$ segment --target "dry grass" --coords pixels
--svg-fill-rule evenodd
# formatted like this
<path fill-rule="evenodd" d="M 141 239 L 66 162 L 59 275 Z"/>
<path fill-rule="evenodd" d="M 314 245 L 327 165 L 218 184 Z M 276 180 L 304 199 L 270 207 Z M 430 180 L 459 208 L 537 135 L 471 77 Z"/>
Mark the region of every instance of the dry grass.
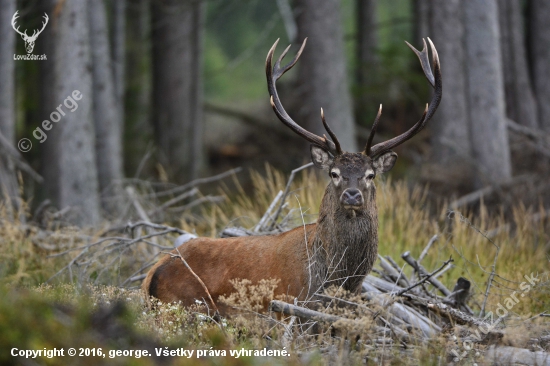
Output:
<path fill-rule="evenodd" d="M 139 292 L 111 286 L 86 286 L 90 278 L 74 276 L 74 284 L 68 284 L 68 275 L 57 277 L 55 286 L 40 285 L 75 257 L 73 253 L 60 257 L 48 256 L 96 239 L 97 233 L 70 228 L 45 230 L 7 220 L 5 215 L 0 213 L 4 218 L 0 224 L 0 288 L 3 294 L 18 294 L 14 297 L 1 296 L 0 307 L 29 305 L 29 326 L 42 311 L 32 311 L 32 306 L 53 306 L 60 303 L 87 312 L 120 302 L 128 306 L 133 332 L 151 337 L 162 345 L 174 342 L 194 348 L 255 349 L 266 347 L 277 348 L 287 344 L 293 355 L 288 361 L 301 364 L 367 363 L 404 364 L 410 359 L 421 360 L 423 364 L 437 364 L 438 357 L 444 357 L 448 339 L 442 338 L 409 350 L 387 351 L 392 347 L 376 344 L 371 332 L 373 324 L 370 311 L 349 313 L 349 309 L 335 307 L 328 311 L 334 314 L 354 317 L 358 321 L 340 327 L 340 333 L 334 335 L 329 328 L 316 329 L 315 337 L 306 323 L 294 329 L 290 340 L 287 321 L 267 320 L 262 316 L 252 316 L 273 290 L 274 283 L 268 281 L 257 287 L 235 282 L 236 294 L 228 297 L 227 302 L 245 311 L 247 318 L 223 320 L 223 325 L 199 314 L 196 309 L 185 309 L 173 304 L 160 304 L 152 311 L 145 311 Z M 493 311 L 515 291 L 519 293 L 525 275 L 534 274 L 540 281 L 513 307 L 505 321 L 508 326 L 504 342 L 511 345 L 524 346 L 530 336 L 540 334 L 547 326 L 542 319 L 526 322 L 527 318 L 547 310 L 550 288 L 548 284 L 550 241 L 549 220 L 532 220 L 535 211 L 519 206 L 505 216 L 514 218 L 506 221 L 502 212 L 492 212 L 482 205 L 479 212 L 448 212 L 445 204 L 438 205 L 428 202 L 426 190 L 420 187 L 410 188 L 405 182 L 378 181 L 379 235 L 379 253 L 397 259 L 408 250 L 416 259 L 434 233 L 439 235 L 439 240 L 433 245 L 422 264 L 429 270 L 436 268 L 452 254 L 456 268 L 445 273 L 440 279 L 450 289 L 460 275 L 472 281 L 473 296 L 469 303 L 478 312 L 482 304 L 498 246 L 499 250 L 495 273 L 486 306 L 486 311 Z M 223 187 L 219 191 L 228 198 L 225 202 L 200 208 L 199 212 L 187 212 L 173 220 L 181 222 L 181 228 L 202 235 L 215 237 L 226 226 L 254 227 L 276 195 L 286 184 L 286 176 L 267 167 L 267 174 L 251 173 L 254 190 L 246 193 L 241 187 L 236 194 Z M 282 215 L 291 227 L 314 221 L 327 182 L 312 170 L 305 170 L 294 183 Z M 130 264 L 122 263 L 115 273 L 104 276 L 102 282 L 108 285 L 118 285 L 117 279 L 129 275 L 148 259 L 146 250 L 137 248 L 123 253 Z M 267 360 L 249 358 L 246 363 L 259 364 Z M 45 325 L 37 331 L 56 333 Z M 498 232 L 489 239 L 487 233 L 498 228 Z M 33 288 L 31 293 L 12 289 Z M 36 347 L 44 347 L 46 340 L 36 343 Z M 168 244 L 170 239 L 162 239 L 161 243 Z M 348 298 L 359 303 L 360 299 Z"/>

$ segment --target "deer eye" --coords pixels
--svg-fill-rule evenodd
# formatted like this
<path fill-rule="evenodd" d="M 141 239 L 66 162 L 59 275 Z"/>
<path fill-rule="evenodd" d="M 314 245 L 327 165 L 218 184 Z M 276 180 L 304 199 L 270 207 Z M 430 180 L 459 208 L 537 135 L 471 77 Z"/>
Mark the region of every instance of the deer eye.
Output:
<path fill-rule="evenodd" d="M 366 178 L 369 179 L 374 179 L 375 175 L 374 173 L 371 173 L 367 175 Z"/>
<path fill-rule="evenodd" d="M 331 172 L 330 175 L 333 179 L 336 179 L 340 176 L 335 172 Z"/>

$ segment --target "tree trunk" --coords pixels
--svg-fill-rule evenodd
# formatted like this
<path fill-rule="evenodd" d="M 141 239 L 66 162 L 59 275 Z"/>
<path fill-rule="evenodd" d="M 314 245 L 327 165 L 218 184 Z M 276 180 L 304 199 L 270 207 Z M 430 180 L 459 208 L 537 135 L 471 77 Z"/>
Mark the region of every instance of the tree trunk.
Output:
<path fill-rule="evenodd" d="M 355 117 L 357 122 L 367 121 L 371 122 L 374 117 L 366 112 L 377 108 L 376 103 L 369 98 L 369 86 L 373 85 L 378 66 L 378 60 L 376 52 L 378 45 L 376 23 L 376 10 L 377 0 L 356 0 L 357 12 L 357 55 L 356 84 Z"/>
<path fill-rule="evenodd" d="M 433 41 L 437 48 L 442 68 L 442 75 L 444 86 L 444 95 L 440 106 L 431 123 L 432 133 L 432 159 L 439 164 L 451 165 L 459 172 L 462 180 L 470 180 L 471 161 L 472 157 L 468 120 L 468 113 L 466 71 L 466 62 L 464 45 L 465 29 L 463 21 L 464 15 L 463 2 L 459 0 L 447 0 L 443 1 L 431 0 L 430 9 L 432 15 L 430 27 L 433 31 Z"/>
<path fill-rule="evenodd" d="M 202 24 L 203 2 L 192 0 L 184 1 L 169 0 L 161 2 L 152 1 L 152 41 L 153 63 L 153 115 L 157 144 L 161 155 L 160 160 L 175 179 L 180 182 L 190 180 L 196 177 L 202 162 L 202 33 Z"/>
<path fill-rule="evenodd" d="M 69 220 L 76 225 L 96 225 L 100 219 L 100 204 L 98 190 L 98 177 L 96 168 L 95 135 L 93 120 L 92 68 L 89 41 L 88 12 L 88 0 L 78 0 L 66 1 L 60 0 L 57 4 L 58 16 L 54 24 L 56 46 L 55 47 L 55 92 L 56 104 L 60 105 L 65 114 L 58 123 L 53 122 L 51 130 L 57 149 L 59 175 L 56 182 L 59 188 L 58 207 L 71 207 L 72 215 Z M 68 108 L 66 102 L 70 96 L 79 107 Z M 55 110 L 52 110 L 48 120 L 53 120 Z"/>
<path fill-rule="evenodd" d="M 434 17 L 430 13 L 432 7 L 430 4 L 431 0 L 413 0 L 413 4 L 414 24 L 414 44 L 422 44 L 422 39 L 428 37 L 434 36 L 436 34 L 431 32 L 431 21 Z"/>
<path fill-rule="evenodd" d="M 516 122 L 529 127 L 538 127 L 537 114 L 537 107 L 531 84 L 528 70 L 521 2 L 516 0 L 500 0 L 498 3 L 501 40 L 501 46 L 506 104 L 506 112 L 508 117 Z"/>
<path fill-rule="evenodd" d="M 124 144 L 125 170 L 127 175 L 138 175 L 144 171 L 140 164 L 144 155 L 148 153 L 147 146 L 153 135 L 151 121 L 151 51 L 151 22 L 149 0 L 131 0 L 127 8 L 128 32 L 126 68 L 127 74 L 127 91 L 125 95 L 125 134 L 128 144 Z"/>
<path fill-rule="evenodd" d="M 93 118 L 95 126 L 96 140 L 96 156 L 99 184 L 102 195 L 106 197 L 115 196 L 121 192 L 120 185 L 123 177 L 122 156 L 122 134 L 121 129 L 122 125 L 118 97 L 115 90 L 116 80 L 113 76 L 113 71 L 109 43 L 106 10 L 103 0 L 89 0 L 88 18 L 90 23 L 90 37 L 93 68 Z M 116 213 L 119 204 L 111 198 L 102 199 L 102 207 L 110 213 Z"/>
<path fill-rule="evenodd" d="M 538 112 L 539 126 L 545 131 L 550 132 L 550 45 L 550 2 L 547 0 L 530 0 L 530 35 L 533 83 L 538 106 Z"/>
<path fill-rule="evenodd" d="M 299 62 L 298 77 L 299 93 L 302 107 L 296 120 L 310 131 L 321 136 L 326 133 L 322 125 L 319 109 L 323 108 L 328 124 L 335 132 L 344 150 L 351 151 L 357 151 L 355 128 L 350 93 L 348 85 L 340 11 L 340 1 L 336 0 L 295 0 L 299 43 L 307 36 L 308 42 Z"/>
<path fill-rule="evenodd" d="M 14 81 L 15 69 L 15 62 L 12 57 L 15 52 L 15 33 L 11 26 L 11 19 L 16 10 L 16 0 L 0 0 L 0 111 L 0 132 L 5 138 L 6 142 L 13 144 L 15 140 L 15 85 Z M 3 154 L 0 158 L 0 197 L 9 202 L 4 206 L 10 211 L 9 216 L 14 217 L 14 213 L 18 211 L 20 205 L 18 185 L 14 163 L 8 155 Z"/>
<path fill-rule="evenodd" d="M 113 69 L 115 90 L 115 94 L 117 98 L 117 103 L 120 109 L 120 121 L 124 121 L 124 104 L 125 80 L 126 40 L 126 0 L 115 0 L 112 5 L 113 7 L 112 34 L 112 49 Z"/>
<path fill-rule="evenodd" d="M 501 55 L 499 39 L 498 12 L 496 0 L 471 0 L 464 3 L 465 11 L 468 85 L 469 94 L 468 99 L 469 109 L 470 133 L 474 157 L 478 164 L 478 171 L 476 175 L 476 186 L 505 182 L 511 178 L 511 164 L 505 112 L 504 87 L 503 83 Z"/>
<path fill-rule="evenodd" d="M 55 85 L 55 54 L 56 42 L 54 30 L 53 22 L 44 29 L 40 37 L 40 41 L 37 45 L 41 54 L 46 54 L 47 59 L 39 63 L 40 70 L 39 77 L 40 98 L 41 100 L 39 112 L 42 120 L 49 119 L 50 112 L 54 111 L 59 101 L 56 95 L 52 90 L 52 86 Z M 48 137 L 41 146 L 40 163 L 40 173 L 44 179 L 41 192 L 40 193 L 41 199 L 49 199 L 53 202 L 60 202 L 58 178 L 59 174 L 59 158 L 58 154 L 59 150 L 56 140 L 57 132 L 54 128 L 49 132 Z M 41 2 L 41 12 L 45 12 L 50 15 L 51 21 L 53 20 L 54 8 L 58 0 L 46 0 Z"/>

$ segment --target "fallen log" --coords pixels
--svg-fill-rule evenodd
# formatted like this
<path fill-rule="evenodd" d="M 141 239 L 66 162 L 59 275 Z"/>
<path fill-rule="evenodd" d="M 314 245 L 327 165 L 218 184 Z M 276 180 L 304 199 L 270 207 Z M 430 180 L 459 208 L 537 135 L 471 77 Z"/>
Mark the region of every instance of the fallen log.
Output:
<path fill-rule="evenodd" d="M 540 351 L 532 352 L 527 349 L 512 347 L 501 347 L 491 346 L 485 354 L 485 361 L 495 365 L 505 365 L 540 366 L 550 366 L 550 353 Z"/>

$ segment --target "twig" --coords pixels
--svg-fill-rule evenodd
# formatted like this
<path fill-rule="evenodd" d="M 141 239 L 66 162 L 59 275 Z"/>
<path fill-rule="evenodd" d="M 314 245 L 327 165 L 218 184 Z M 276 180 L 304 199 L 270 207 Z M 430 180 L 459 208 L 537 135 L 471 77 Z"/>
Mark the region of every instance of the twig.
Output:
<path fill-rule="evenodd" d="M 161 211 L 185 199 L 194 195 L 198 192 L 198 188 L 192 188 L 191 190 L 183 193 L 165 202 L 161 205 L 153 210 L 149 211 L 147 215 L 152 216 Z"/>
<path fill-rule="evenodd" d="M 469 227 L 473 229 L 489 241 L 496 249 L 496 251 L 491 268 L 491 272 L 488 280 L 483 303 L 480 312 L 480 317 L 485 317 L 485 309 L 487 302 L 491 285 L 495 276 L 496 270 L 496 265 L 498 258 L 500 248 L 495 242 L 479 229 L 475 226 L 466 218 L 459 212 L 457 212 L 459 216 L 461 222 L 466 223 Z"/>
<path fill-rule="evenodd" d="M 263 216 L 253 230 L 255 232 L 257 232 L 262 231 L 261 230 L 268 219 L 271 212 L 283 194 L 283 192 L 279 191 L 275 198 L 267 209 Z"/>
<path fill-rule="evenodd" d="M 401 296 L 412 289 L 422 284 L 431 279 L 434 275 L 442 270 L 446 266 L 453 261 L 452 257 L 451 257 L 446 261 L 444 262 L 442 266 L 425 277 L 421 280 L 405 289 L 401 290 L 394 295 L 398 296 Z"/>
<path fill-rule="evenodd" d="M 182 212 L 206 202 L 213 203 L 217 203 L 222 202 L 226 199 L 225 198 L 224 196 L 215 196 L 207 195 L 207 196 L 199 198 L 183 206 L 170 208 L 168 209 L 170 212 L 177 213 Z"/>
<path fill-rule="evenodd" d="M 427 270 L 414 259 L 411 255 L 409 251 L 402 254 L 402 258 L 417 271 L 420 275 L 424 276 L 428 276 Z M 452 292 L 446 288 L 443 284 L 436 279 L 432 278 L 433 277 L 428 277 L 428 281 L 446 296 L 449 296 Z"/>
<path fill-rule="evenodd" d="M 177 233 L 181 235 L 189 233 L 185 231 L 177 228 L 165 225 L 160 224 L 156 224 L 148 221 L 139 221 L 134 223 L 129 223 L 124 227 L 126 230 L 130 230 L 130 231 L 138 227 L 143 226 L 149 227 L 158 230 L 168 231 Z"/>
<path fill-rule="evenodd" d="M 417 261 L 419 263 L 424 259 L 432 245 L 439 239 L 438 235 L 436 234 L 431 238 L 426 246 L 421 253 Z"/>
<path fill-rule="evenodd" d="M 283 207 L 290 189 L 291 184 L 296 174 L 297 173 L 303 170 L 312 166 L 313 166 L 313 162 L 307 164 L 293 170 L 292 170 L 286 186 L 278 208 L 272 220 L 272 222 L 269 228 L 269 230 L 273 230 L 274 227 Z"/>
<path fill-rule="evenodd" d="M 219 313 L 218 309 L 212 298 L 208 289 L 204 283 L 198 275 L 194 272 L 186 261 L 181 254 L 178 248 L 175 248 L 176 252 L 177 250 L 178 255 L 176 255 L 172 253 L 167 253 L 172 257 L 179 257 L 184 264 L 189 270 L 194 277 L 196 278 L 203 288 L 212 304 L 212 305 L 215 310 L 216 314 L 220 314 Z"/>
<path fill-rule="evenodd" d="M 380 259 L 380 264 L 385 273 L 387 273 L 392 281 L 399 283 L 402 286 L 409 286 L 409 282 L 405 279 L 401 270 L 396 270 L 389 261 L 380 255 L 378 255 L 379 261 Z"/>
<path fill-rule="evenodd" d="M 196 179 L 192 181 L 181 186 L 176 187 L 165 191 L 152 194 L 144 195 L 143 198 L 158 198 L 168 196 L 182 192 L 201 184 L 209 183 L 220 180 L 228 176 L 232 175 L 241 171 L 242 170 L 241 166 L 236 168 L 232 169 L 214 176 L 210 177 Z"/>

